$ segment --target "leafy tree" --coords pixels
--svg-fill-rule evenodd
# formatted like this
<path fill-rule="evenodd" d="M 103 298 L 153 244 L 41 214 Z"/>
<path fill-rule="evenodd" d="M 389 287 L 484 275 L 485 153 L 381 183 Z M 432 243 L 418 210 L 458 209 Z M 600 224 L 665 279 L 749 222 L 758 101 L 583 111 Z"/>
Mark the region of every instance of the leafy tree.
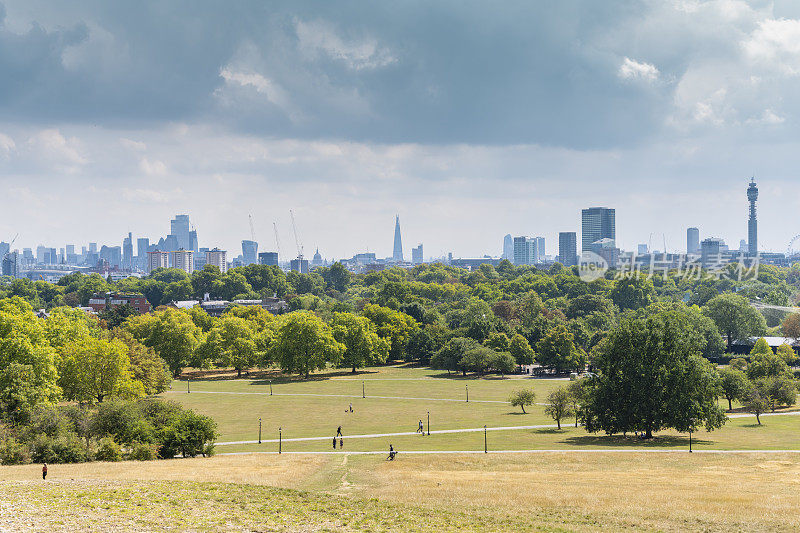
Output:
<path fill-rule="evenodd" d="M 178 377 L 183 369 L 192 359 L 195 350 L 205 338 L 202 331 L 194 322 L 188 313 L 174 309 L 165 309 L 151 314 L 132 317 L 125 323 L 125 329 L 146 346 L 153 348 L 159 356 L 165 360 L 174 377 Z"/>
<path fill-rule="evenodd" d="M 616 282 L 609 295 L 611 299 L 619 308 L 624 310 L 631 309 L 639 309 L 650 305 L 655 299 L 655 290 L 653 286 L 652 281 L 643 275 L 634 275 L 622 279 Z"/>
<path fill-rule="evenodd" d="M 719 330 L 727 338 L 727 346 L 730 351 L 733 341 L 746 339 L 751 336 L 766 334 L 766 322 L 764 318 L 757 310 L 752 307 L 744 297 L 730 292 L 716 296 L 708 301 L 703 309 L 703 313 L 715 322 Z"/>
<path fill-rule="evenodd" d="M 726 420 L 724 413 L 716 404 L 719 377 L 714 367 L 699 354 L 704 341 L 699 334 L 691 328 L 692 320 L 686 310 L 672 309 L 664 311 L 656 311 L 648 316 L 634 316 L 622 318 L 601 345 L 594 362 L 599 372 L 592 378 L 585 412 L 587 430 L 591 432 L 602 430 L 609 434 L 638 430 L 643 431 L 648 439 L 654 432 L 664 428 L 672 428 L 680 432 L 698 428 L 703 423 L 708 431 L 720 427 Z"/>
<path fill-rule="evenodd" d="M 403 359 L 404 350 L 411 336 L 417 325 L 414 319 L 404 313 L 373 304 L 368 304 L 363 310 L 363 315 L 368 318 L 376 325 L 378 335 L 383 338 L 388 340 L 390 344 L 390 357 L 395 360 Z"/>
<path fill-rule="evenodd" d="M 748 390 L 749 386 L 749 382 L 745 373 L 741 370 L 729 367 L 719 371 L 720 377 L 720 387 L 723 395 L 729 403 L 729 410 L 732 410 L 732 401 L 742 398 Z"/>
<path fill-rule="evenodd" d="M 496 351 L 509 351 L 510 340 L 506 334 L 501 332 L 495 332 L 490 334 L 484 341 L 484 345 Z"/>
<path fill-rule="evenodd" d="M 758 353 L 753 356 L 747 368 L 747 375 L 752 381 L 759 378 L 774 377 L 789 374 L 789 368 L 785 361 L 779 356 L 773 353 L 771 349 L 768 349 L 768 353 Z"/>
<path fill-rule="evenodd" d="M 13 423 L 25 423 L 32 409 L 40 399 L 39 392 L 34 385 L 35 379 L 32 366 L 16 362 L 12 362 L 0 370 L 0 409 L 3 415 Z"/>
<path fill-rule="evenodd" d="M 216 321 L 214 326 L 207 336 L 205 342 L 206 346 L 201 349 L 203 353 L 214 354 L 216 358 L 216 362 L 221 366 L 233 367 L 237 372 L 237 377 L 241 377 L 242 370 L 251 368 L 263 359 L 264 355 L 259 349 L 257 338 L 253 323 L 232 314 L 227 313 Z"/>
<path fill-rule="evenodd" d="M 467 352 L 479 346 L 479 344 L 474 339 L 462 337 L 455 337 L 446 342 L 444 346 L 431 358 L 431 367 L 435 369 L 439 369 L 451 371 L 461 371 L 465 376 L 467 371 L 460 367 L 460 361 Z"/>
<path fill-rule="evenodd" d="M 211 297 L 216 297 L 215 290 L 219 286 L 221 275 L 219 268 L 215 265 L 205 264 L 203 269 L 194 271 L 191 278 L 192 293 L 197 298 L 202 300 L 207 293 Z"/>
<path fill-rule="evenodd" d="M 771 348 L 765 339 L 761 336 L 756 342 L 750 352 L 751 358 L 752 356 L 761 355 L 772 354 L 773 352 Z"/>
<path fill-rule="evenodd" d="M 50 345 L 41 320 L 36 317 L 31 306 L 20 297 L 15 296 L 0 301 L 0 367 L 4 372 L 4 377 L 0 382 L 0 396 L 10 405 L 20 401 L 28 405 L 34 405 L 41 402 L 56 402 L 62 393 L 57 383 L 56 352 Z M 23 372 L 24 384 L 19 377 L 11 374 L 15 371 Z"/>
<path fill-rule="evenodd" d="M 525 337 L 519 334 L 515 334 L 509 342 L 508 351 L 515 360 L 518 365 L 529 365 L 534 363 L 535 359 L 535 353 Z"/>
<path fill-rule="evenodd" d="M 553 369 L 557 372 L 560 373 L 570 370 L 582 370 L 586 363 L 587 359 L 586 353 L 575 345 L 573 335 L 564 324 L 559 324 L 549 330 L 543 339 L 538 343 L 538 360 L 541 365 Z"/>
<path fill-rule="evenodd" d="M 335 339 L 330 328 L 313 313 L 305 311 L 299 311 L 280 317 L 275 337 L 270 347 L 272 358 L 284 372 L 301 374 L 308 378 L 311 371 L 325 368 L 327 363 L 338 364 L 344 352 L 346 347 Z"/>
<path fill-rule="evenodd" d="M 549 394 L 547 398 L 547 404 L 545 408 L 545 413 L 556 421 L 559 431 L 561 428 L 561 420 L 566 417 L 571 415 L 572 402 L 570 396 L 570 394 L 566 387 L 560 387 Z"/>
<path fill-rule="evenodd" d="M 570 408 L 575 417 L 575 426 L 577 429 L 582 410 L 587 400 L 589 382 L 587 378 L 581 378 L 569 382 L 567 389 L 569 394 Z"/>
<path fill-rule="evenodd" d="M 748 363 L 746 359 L 742 358 L 732 358 L 729 363 L 729 367 L 738 370 L 744 371 L 747 369 Z"/>
<path fill-rule="evenodd" d="M 136 310 L 129 304 L 125 304 L 114 308 L 101 311 L 98 315 L 100 319 L 104 321 L 107 328 L 112 329 L 120 326 L 127 318 L 138 314 Z"/>
<path fill-rule="evenodd" d="M 419 361 L 424 364 L 428 364 L 437 350 L 436 341 L 429 331 L 432 327 L 428 327 L 416 329 L 412 334 L 406 349 L 406 354 L 409 360 Z"/>
<path fill-rule="evenodd" d="M 349 313 L 335 313 L 331 325 L 334 338 L 346 347 L 338 366 L 351 368 L 354 374 L 357 367 L 371 366 L 384 363 L 388 357 L 389 347 L 388 341 L 378 336 L 376 327 L 368 318 Z"/>
<path fill-rule="evenodd" d="M 110 340 L 89 338 L 66 346 L 64 353 L 63 373 L 59 381 L 67 399 L 81 402 L 102 401 L 107 397 L 114 395 L 126 398 L 142 397 L 145 393 L 143 385 L 134 379 L 130 369 L 130 362 L 125 344 L 118 340 Z"/>
<path fill-rule="evenodd" d="M 323 276 L 323 278 L 328 286 L 331 287 L 340 292 L 346 291 L 350 282 L 350 273 L 341 263 L 337 262 L 331 266 Z"/>
<path fill-rule="evenodd" d="M 183 411 L 178 415 L 176 420 L 162 432 L 163 445 L 159 453 L 163 458 L 171 458 L 178 452 L 184 457 L 195 457 L 199 455 L 207 456 L 213 453 L 213 442 L 217 437 L 216 422 L 208 416 L 197 414 L 191 411 Z"/>
<path fill-rule="evenodd" d="M 526 405 L 529 406 L 534 404 L 536 397 L 535 392 L 530 389 L 521 389 L 512 393 L 508 400 L 511 405 L 515 407 L 520 406 L 523 413 L 526 413 L 525 408 Z"/>
<path fill-rule="evenodd" d="M 743 398 L 743 405 L 746 411 L 756 416 L 758 425 L 761 425 L 760 416 L 770 408 L 770 403 L 769 394 L 767 390 L 767 383 L 763 380 L 758 380 L 752 383 Z"/>
<path fill-rule="evenodd" d="M 779 405 L 791 406 L 796 403 L 797 391 L 797 386 L 795 381 L 786 374 L 782 374 L 777 376 L 771 376 L 763 379 L 766 392 L 770 402 L 770 408 L 773 412 Z"/>
<path fill-rule="evenodd" d="M 781 326 L 781 330 L 784 336 L 797 340 L 800 339 L 800 313 L 794 313 L 788 315 L 783 321 Z"/>
<path fill-rule="evenodd" d="M 780 357 L 789 365 L 793 364 L 797 360 L 797 356 L 794 350 L 791 345 L 784 343 L 779 346 L 776 354 Z"/>
<path fill-rule="evenodd" d="M 126 345 L 131 371 L 134 379 L 142 384 L 146 395 L 157 394 L 168 390 L 172 381 L 172 376 L 166 363 L 152 348 L 145 346 L 135 339 L 131 333 L 119 328 L 112 332 L 112 337 L 118 339 Z"/>

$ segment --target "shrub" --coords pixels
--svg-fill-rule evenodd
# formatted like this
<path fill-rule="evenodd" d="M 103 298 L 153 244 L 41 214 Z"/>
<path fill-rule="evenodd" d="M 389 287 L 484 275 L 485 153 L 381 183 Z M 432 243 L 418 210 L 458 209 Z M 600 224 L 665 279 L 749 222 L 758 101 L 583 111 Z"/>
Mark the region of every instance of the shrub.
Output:
<path fill-rule="evenodd" d="M 77 463 L 89 461 L 89 454 L 85 444 L 74 433 L 69 433 L 56 438 L 52 438 L 45 434 L 41 434 L 35 437 L 31 443 L 30 448 L 32 461 L 38 463 Z"/>
<path fill-rule="evenodd" d="M 30 445 L 31 458 L 34 463 L 56 463 L 56 456 L 53 447 L 53 439 L 44 434 L 40 434 L 34 438 Z"/>
<path fill-rule="evenodd" d="M 30 461 L 25 446 L 12 437 L 4 439 L 0 444 L 0 464 L 5 465 L 25 464 Z"/>
<path fill-rule="evenodd" d="M 187 410 L 182 412 L 175 422 L 161 432 L 160 439 L 162 447 L 159 453 L 162 458 L 172 458 L 179 452 L 185 457 L 194 457 L 200 454 L 206 456 L 210 450 L 213 454 L 213 447 L 209 447 L 217 437 L 216 424 L 213 419 Z"/>
<path fill-rule="evenodd" d="M 111 437 L 106 437 L 100 440 L 99 446 L 94 456 L 95 460 L 111 462 L 117 462 L 122 460 L 122 451 L 120 445 L 116 443 Z"/>
<path fill-rule="evenodd" d="M 160 446 L 156 444 L 139 442 L 133 442 L 127 458 L 130 460 L 139 461 L 147 461 L 157 459 Z"/>

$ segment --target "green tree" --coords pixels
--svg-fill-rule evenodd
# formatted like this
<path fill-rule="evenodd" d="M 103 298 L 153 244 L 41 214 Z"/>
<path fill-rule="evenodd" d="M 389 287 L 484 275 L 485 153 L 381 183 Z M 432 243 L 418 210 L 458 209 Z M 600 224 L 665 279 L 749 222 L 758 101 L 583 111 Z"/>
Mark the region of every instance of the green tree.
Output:
<path fill-rule="evenodd" d="M 282 371 L 289 373 L 298 373 L 308 378 L 311 371 L 325 368 L 328 363 L 336 365 L 341 359 L 346 347 L 335 339 L 330 328 L 313 313 L 305 311 L 298 311 L 280 317 L 275 337 L 270 347 L 272 358 L 280 367 Z"/>
<path fill-rule="evenodd" d="M 130 332 L 118 328 L 112 332 L 112 337 L 124 343 L 127 349 L 133 379 L 142 383 L 146 395 L 158 394 L 169 389 L 172 381 L 172 376 L 166 363 L 153 349 L 144 345 L 134 338 Z"/>
<path fill-rule="evenodd" d="M 125 324 L 125 329 L 146 346 L 153 348 L 159 356 L 165 360 L 174 377 L 178 377 L 185 366 L 192 360 L 194 352 L 204 339 L 203 331 L 194 322 L 188 312 L 168 308 L 151 314 L 132 317 Z"/>
<path fill-rule="evenodd" d="M 351 368 L 354 374 L 358 367 L 371 366 L 384 363 L 388 357 L 389 347 L 388 341 L 377 336 L 377 327 L 367 318 L 350 313 L 339 312 L 334 314 L 331 324 L 334 338 L 346 347 L 338 366 Z"/>
<path fill-rule="evenodd" d="M 747 375 L 752 380 L 760 378 L 775 377 L 781 375 L 786 375 L 790 374 L 788 366 L 782 358 L 768 349 L 768 353 L 758 353 L 752 357 L 747 369 Z"/>
<path fill-rule="evenodd" d="M 485 339 L 483 344 L 488 347 L 496 351 L 509 351 L 510 347 L 510 340 L 506 334 L 501 332 L 493 332 Z"/>
<path fill-rule="evenodd" d="M 467 352 L 479 346 L 479 344 L 474 339 L 462 337 L 454 337 L 446 342 L 443 346 L 431 359 L 431 367 L 435 369 L 448 370 L 448 372 L 455 371 L 461 371 L 465 376 L 467 371 L 460 367 L 460 361 Z"/>
<path fill-rule="evenodd" d="M 655 299 L 656 294 L 651 280 L 640 274 L 638 275 L 625 277 L 615 283 L 609 295 L 612 301 L 622 310 L 633 309 L 638 309 L 649 306 Z"/>
<path fill-rule="evenodd" d="M 571 370 L 581 371 L 587 362 L 587 358 L 586 353 L 575 345 L 574 340 L 573 333 L 568 330 L 564 324 L 559 324 L 554 327 L 549 329 L 543 339 L 539 342 L 537 351 L 538 355 L 537 359 L 541 365 L 553 369 L 559 373 L 565 372 Z"/>
<path fill-rule="evenodd" d="M 232 367 L 237 371 L 237 377 L 241 377 L 242 371 L 251 368 L 263 359 L 264 354 L 260 352 L 256 334 L 253 324 L 244 319 L 234 315 L 226 313 L 216 321 L 214 326 L 205 339 L 205 346 L 200 349 L 205 353 L 212 355 L 219 366 Z"/>
<path fill-rule="evenodd" d="M 113 395 L 125 398 L 135 398 L 144 396 L 145 392 L 142 384 L 134 379 L 130 369 L 130 362 L 125 344 L 118 340 L 110 340 L 89 338 L 66 346 L 64 352 L 63 373 L 60 379 L 61 386 L 67 399 L 82 402 L 102 401 L 106 398 Z"/>
<path fill-rule="evenodd" d="M 784 336 L 797 340 L 800 339 L 800 313 L 792 313 L 787 316 L 783 321 L 781 326 L 781 330 Z"/>
<path fill-rule="evenodd" d="M 777 355 L 787 363 L 787 365 L 791 365 L 797 361 L 797 356 L 794 350 L 791 345 L 784 343 L 779 346 L 777 351 Z"/>
<path fill-rule="evenodd" d="M 743 340 L 751 336 L 764 335 L 766 331 L 766 322 L 763 316 L 757 310 L 752 307 L 744 297 L 731 293 L 726 293 L 714 297 L 706 303 L 703 309 L 703 313 L 715 322 L 720 332 L 726 337 L 728 350 L 730 350 L 733 341 Z"/>
<path fill-rule="evenodd" d="M 561 428 L 561 420 L 566 417 L 571 415 L 572 413 L 571 409 L 572 405 L 570 394 L 566 387 L 561 387 L 551 392 L 547 398 L 547 404 L 545 407 L 545 413 L 556 421 L 559 431 Z"/>
<path fill-rule="evenodd" d="M 748 390 L 749 386 L 749 381 L 744 371 L 729 367 L 719 371 L 720 377 L 720 387 L 723 395 L 729 403 L 729 410 L 732 410 L 732 401 L 742 398 Z"/>
<path fill-rule="evenodd" d="M 756 416 L 758 425 L 761 425 L 760 419 L 760 415 L 767 411 L 770 407 L 770 401 L 767 389 L 767 383 L 762 379 L 751 384 L 743 398 L 743 405 L 746 411 Z"/>
<path fill-rule="evenodd" d="M 530 389 L 521 389 L 513 392 L 508 401 L 512 406 L 517 407 L 517 406 L 521 407 L 523 413 L 526 413 L 525 408 L 526 405 L 530 406 L 534 404 L 536 397 L 535 392 Z"/>
<path fill-rule="evenodd" d="M 529 365 L 534 363 L 536 356 L 527 339 L 523 336 L 519 334 L 515 334 L 510 340 L 508 350 L 511 355 L 515 360 L 518 365 Z"/>
<path fill-rule="evenodd" d="M 697 429 L 703 423 L 708 431 L 720 427 L 726 420 L 724 413 L 716 404 L 719 377 L 714 367 L 700 355 L 703 344 L 702 336 L 691 327 L 692 319 L 686 309 L 656 310 L 648 316 L 631 316 L 622 318 L 599 347 L 594 363 L 598 372 L 590 381 L 589 393 L 585 413 L 587 430 L 591 432 L 602 430 L 609 434 L 639 430 L 649 438 L 654 432 L 664 428 L 672 428 L 680 432 Z"/>
<path fill-rule="evenodd" d="M 772 354 L 773 352 L 771 348 L 765 339 L 761 336 L 756 342 L 750 352 L 751 358 L 752 356 L 761 355 Z"/>
<path fill-rule="evenodd" d="M 575 426 L 577 429 L 582 412 L 582 411 L 587 400 L 589 382 L 587 378 L 580 378 L 569 382 L 567 389 L 569 396 L 571 410 L 575 417 Z"/>
<path fill-rule="evenodd" d="M 368 304 L 363 311 L 363 315 L 368 318 L 376 325 L 378 335 L 383 338 L 388 340 L 390 344 L 390 357 L 395 360 L 403 359 L 405 348 L 413 332 L 418 327 L 413 318 L 406 314 L 389 308 L 380 306 L 373 304 Z"/>

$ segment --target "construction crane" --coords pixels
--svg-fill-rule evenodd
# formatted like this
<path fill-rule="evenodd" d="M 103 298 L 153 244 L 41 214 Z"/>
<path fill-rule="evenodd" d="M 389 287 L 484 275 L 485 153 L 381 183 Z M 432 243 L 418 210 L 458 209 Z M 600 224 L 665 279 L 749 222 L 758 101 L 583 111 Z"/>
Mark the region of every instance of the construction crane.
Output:
<path fill-rule="evenodd" d="M 274 220 L 273 224 L 276 246 L 276 250 L 278 254 L 279 258 L 280 257 L 280 253 L 279 238 L 278 234 L 277 225 L 275 221 Z"/>
<path fill-rule="evenodd" d="M 291 209 L 290 214 L 297 249 L 298 253 L 298 259 L 301 260 L 303 259 L 303 248 L 298 236 L 296 228 L 295 218 Z"/>
<path fill-rule="evenodd" d="M 253 219 L 251 214 L 248 215 L 249 219 L 249 222 L 251 234 L 251 238 L 255 243 L 256 239 L 254 229 Z"/>
<path fill-rule="evenodd" d="M 0 261 L 4 260 L 11 252 L 13 245 L 19 235 L 18 232 L 10 242 L 8 246 L 8 250 L 2 258 L 0 258 Z"/>

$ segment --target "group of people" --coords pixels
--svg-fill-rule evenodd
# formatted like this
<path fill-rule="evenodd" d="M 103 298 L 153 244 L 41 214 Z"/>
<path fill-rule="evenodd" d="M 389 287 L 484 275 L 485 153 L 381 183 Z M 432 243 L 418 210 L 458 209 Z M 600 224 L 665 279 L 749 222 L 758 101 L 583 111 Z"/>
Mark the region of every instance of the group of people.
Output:
<path fill-rule="evenodd" d="M 337 438 L 338 442 L 339 449 L 343 449 L 344 445 L 343 440 L 342 427 L 341 425 L 337 427 L 336 435 L 335 435 L 332 440 L 333 449 L 336 450 L 337 446 Z M 388 460 L 394 460 L 397 453 L 394 449 L 392 444 L 390 444 L 389 449 L 389 453 Z M 420 419 L 420 431 L 422 431 L 422 422 Z M 351 408 L 352 411 L 352 405 Z"/>

